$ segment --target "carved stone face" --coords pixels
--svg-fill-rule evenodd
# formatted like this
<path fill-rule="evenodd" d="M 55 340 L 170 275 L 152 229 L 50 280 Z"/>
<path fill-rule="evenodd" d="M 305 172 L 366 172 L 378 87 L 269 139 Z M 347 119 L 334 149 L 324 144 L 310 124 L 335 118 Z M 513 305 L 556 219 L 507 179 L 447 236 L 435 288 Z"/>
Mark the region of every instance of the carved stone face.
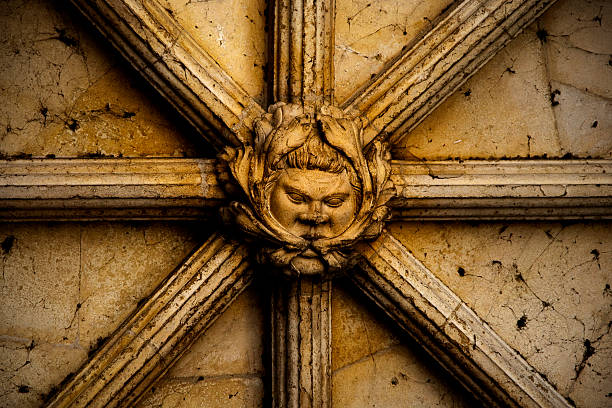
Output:
<path fill-rule="evenodd" d="M 270 196 L 270 210 L 275 219 L 290 232 L 309 241 L 313 241 L 319 239 L 336 237 L 346 230 L 354 218 L 357 207 L 357 200 L 355 192 L 350 183 L 350 179 L 346 170 L 338 174 L 317 170 L 305 170 L 290 168 L 281 171 L 272 188 Z M 309 247 L 291 261 L 295 269 L 312 273 L 321 273 L 325 267 L 318 254 Z"/>
<path fill-rule="evenodd" d="M 317 170 L 305 170 L 289 168 L 282 170 L 271 191 L 270 206 L 272 214 L 280 224 L 293 234 L 309 240 L 339 236 L 349 225 L 354 217 L 356 209 L 356 197 L 346 170 L 338 174 Z"/>
<path fill-rule="evenodd" d="M 235 193 L 236 186 L 246 195 L 225 209 L 224 216 L 228 222 L 235 222 L 243 232 L 260 241 L 258 257 L 288 276 L 312 275 L 331 276 L 346 269 L 353 260 L 350 247 L 358 240 L 373 239 L 380 234 L 389 210 L 386 204 L 394 193 L 391 181 L 388 150 L 384 144 L 375 140 L 364 150 L 362 138 L 363 119 L 347 118 L 341 109 L 331 106 L 322 106 L 313 113 L 312 108 L 281 102 L 271 106 L 266 114 L 254 123 L 255 134 L 238 147 L 227 147 L 221 158 L 226 161 L 236 183 L 229 191 Z"/>

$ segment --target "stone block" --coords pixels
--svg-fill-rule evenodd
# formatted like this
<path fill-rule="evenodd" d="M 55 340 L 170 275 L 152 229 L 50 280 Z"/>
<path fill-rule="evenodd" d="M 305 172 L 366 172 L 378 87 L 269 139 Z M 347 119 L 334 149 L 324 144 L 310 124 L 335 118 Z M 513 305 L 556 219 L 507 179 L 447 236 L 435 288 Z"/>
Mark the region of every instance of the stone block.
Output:
<path fill-rule="evenodd" d="M 540 18 L 538 35 L 545 41 L 550 79 L 608 99 L 612 98 L 612 70 L 610 64 L 612 52 L 612 5 L 604 0 L 587 1 L 563 0 L 557 3 Z"/>
<path fill-rule="evenodd" d="M 77 314 L 79 310 L 80 265 L 81 257 L 80 226 L 73 224 L 4 224 L 1 228 L 0 236 L 2 261 L 2 284 L 0 288 L 0 335 L 4 335 L 28 338 L 38 342 L 65 343 L 77 342 L 78 328 Z"/>
<path fill-rule="evenodd" d="M 466 407 L 475 406 L 465 392 L 442 375 L 431 362 L 426 360 L 414 350 L 404 345 L 397 345 L 380 351 L 354 363 L 333 372 L 332 402 L 334 406 L 346 408 L 377 407 L 399 408 L 404 407 Z"/>
<path fill-rule="evenodd" d="M 263 383 L 260 378 L 235 376 L 223 378 L 206 378 L 162 380 L 153 388 L 147 392 L 137 407 L 144 408 L 215 408 L 219 407 L 236 408 L 263 408 Z"/>
<path fill-rule="evenodd" d="M 2 374 L 0 378 L 0 388 L 2 392 L 0 396 L 0 407 L 18 407 L 23 408 L 42 406 L 47 395 L 55 389 L 65 377 L 76 371 L 85 361 L 87 354 L 82 348 L 74 345 L 61 345 L 45 343 L 38 344 L 28 339 L 11 338 L 3 336 L 0 340 L 0 367 Z"/>
<path fill-rule="evenodd" d="M 365 359 L 377 352 L 395 345 L 400 341 L 392 329 L 386 326 L 384 317 L 378 309 L 363 296 L 355 297 L 355 291 L 350 289 L 350 282 L 334 282 L 332 293 L 332 370 L 334 371 L 360 360 Z"/>
<path fill-rule="evenodd" d="M 161 223 L 135 224 L 104 223 L 88 225 L 82 229 L 82 278 L 80 300 L 82 306 L 79 315 L 79 344 L 87 349 L 94 347 L 98 341 L 110 335 L 123 320 L 127 318 L 141 300 L 151 294 L 155 288 L 181 261 L 196 246 L 198 234 L 194 234 L 187 225 Z"/>
<path fill-rule="evenodd" d="M 491 158 L 530 157 L 546 155 L 550 157 L 558 156 L 560 151 L 550 99 L 544 52 L 541 43 L 534 30 L 530 29 L 517 37 L 442 104 L 395 147 L 394 159 L 420 159 L 439 160 L 455 158 L 465 159 L 474 158 L 486 159 Z"/>
<path fill-rule="evenodd" d="M 167 374 L 168 378 L 198 377 L 202 376 L 206 377 L 226 375 L 263 375 L 264 368 L 263 364 L 264 344 L 267 335 L 264 331 L 265 319 L 261 306 L 264 300 L 259 288 L 252 285 L 236 299 L 202 336 L 198 339 Z"/>
<path fill-rule="evenodd" d="M 559 141 L 562 153 L 581 158 L 587 157 L 608 159 L 612 157 L 612 101 L 555 81 L 551 81 L 551 88 L 555 98 L 556 105 L 553 109 L 555 114 L 559 137 Z"/>
<path fill-rule="evenodd" d="M 208 52 L 241 87 L 258 102 L 263 104 L 266 92 L 265 87 L 265 73 L 267 60 L 266 11 L 266 2 L 262 0 L 240 0 L 200 1 L 164 0 L 163 2 L 180 24 L 206 52 Z"/>
<path fill-rule="evenodd" d="M 442 11 L 452 4 L 449 0 L 422 1 L 412 0 L 397 0 L 381 2 L 374 2 L 366 0 L 337 2 L 336 7 L 335 44 L 335 98 L 340 103 L 347 99 L 354 92 L 382 70 L 384 66 L 400 53 L 404 47 L 408 47 L 422 32 L 431 28 L 434 21 Z"/>
<path fill-rule="evenodd" d="M 391 228 L 392 233 L 483 319 L 491 326 L 493 330 L 551 382 L 565 397 L 580 396 L 586 404 L 580 406 L 604 406 L 609 391 L 603 381 L 590 382 L 587 378 L 596 378 L 602 363 L 590 363 L 598 360 L 600 352 L 605 356 L 612 343 L 609 333 L 612 259 L 606 249 L 611 247 L 610 224 L 574 224 L 564 225 L 552 223 L 533 224 L 500 224 L 496 223 L 472 225 L 456 223 L 443 226 L 431 223 L 420 224 L 398 223 Z"/>
<path fill-rule="evenodd" d="M 178 115 L 169 114 L 167 103 L 139 78 L 133 72 L 107 44 L 102 43 L 85 20 L 70 5 L 37 0 L 28 2 L 12 1 L 4 2 L 0 22 L 5 40 L 0 43 L 0 86 L 6 103 L 0 104 L 0 155 L 65 156 L 109 155 L 120 156 L 194 156 L 196 151 L 204 151 L 198 137 L 189 138 L 194 133 Z"/>

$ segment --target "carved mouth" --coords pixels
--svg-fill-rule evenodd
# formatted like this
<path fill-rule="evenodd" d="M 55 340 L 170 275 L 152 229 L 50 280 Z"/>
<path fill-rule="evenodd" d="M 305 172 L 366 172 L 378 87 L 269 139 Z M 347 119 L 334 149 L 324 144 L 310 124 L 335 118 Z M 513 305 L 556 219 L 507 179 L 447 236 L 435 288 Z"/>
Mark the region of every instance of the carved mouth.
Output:
<path fill-rule="evenodd" d="M 303 237 L 305 239 L 310 241 L 314 241 L 323 238 L 325 238 L 325 235 L 318 232 L 309 232 L 301 237 Z"/>
<path fill-rule="evenodd" d="M 299 255 L 306 258 L 313 258 L 318 257 L 318 255 L 313 249 L 309 248 L 308 248 Z"/>

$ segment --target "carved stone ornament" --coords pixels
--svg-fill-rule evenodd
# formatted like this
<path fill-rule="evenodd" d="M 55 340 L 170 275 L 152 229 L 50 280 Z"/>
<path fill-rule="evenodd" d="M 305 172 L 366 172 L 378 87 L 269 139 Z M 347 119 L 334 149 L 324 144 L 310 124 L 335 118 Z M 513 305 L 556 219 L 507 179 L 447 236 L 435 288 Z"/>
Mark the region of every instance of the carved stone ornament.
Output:
<path fill-rule="evenodd" d="M 376 140 L 364 149 L 362 138 L 362 121 L 344 118 L 341 109 L 325 105 L 312 114 L 300 105 L 278 103 L 271 106 L 266 114 L 255 122 L 255 138 L 237 147 L 228 147 L 220 157 L 228 163 L 231 174 L 239 186 L 242 201 L 234 201 L 222 211 L 225 219 L 234 223 L 252 238 L 262 239 L 258 252 L 261 261 L 272 264 L 290 276 L 311 275 L 332 275 L 352 262 L 352 245 L 359 240 L 372 239 L 380 234 L 390 211 L 386 204 L 395 193 L 390 177 L 390 155 L 386 145 Z"/>

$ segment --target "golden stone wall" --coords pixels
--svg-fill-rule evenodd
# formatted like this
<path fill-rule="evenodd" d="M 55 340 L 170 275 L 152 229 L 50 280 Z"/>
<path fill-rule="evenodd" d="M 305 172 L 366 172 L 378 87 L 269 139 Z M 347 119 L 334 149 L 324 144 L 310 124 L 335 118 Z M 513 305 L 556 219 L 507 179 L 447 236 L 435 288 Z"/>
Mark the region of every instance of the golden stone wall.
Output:
<path fill-rule="evenodd" d="M 389 226 L 394 235 L 550 382 L 579 407 L 606 407 L 612 403 L 612 309 L 612 237 L 610 223 L 515 222 L 511 223 L 405 222 Z M 60 382 L 87 361 L 87 354 L 109 335 L 186 255 L 208 235 L 207 227 L 198 223 L 120 222 L 112 223 L 4 223 L 0 231 L 2 283 L 0 287 L 0 407 L 38 407 Z M 606 1 L 560 0 L 428 117 L 394 152 L 397 159 L 500 158 L 612 158 L 612 6 Z M 214 153 L 169 107 L 73 9 L 45 0 L 27 1 L 9 0 L 0 6 L 0 92 L 0 153 L 5 157 L 213 157 Z M 471 398 L 404 337 L 363 297 L 341 281 L 334 289 L 332 302 L 333 402 L 337 407 L 473 407 Z M 224 313 L 140 403 L 140 407 L 262 407 L 264 394 L 265 282 L 256 282 Z M 336 96 L 341 102 L 433 22 L 449 1 L 338 1 L 336 43 Z M 247 0 L 184 2 L 167 0 L 167 5 L 182 24 L 256 100 L 263 102 L 266 76 L 265 2 Z"/>

